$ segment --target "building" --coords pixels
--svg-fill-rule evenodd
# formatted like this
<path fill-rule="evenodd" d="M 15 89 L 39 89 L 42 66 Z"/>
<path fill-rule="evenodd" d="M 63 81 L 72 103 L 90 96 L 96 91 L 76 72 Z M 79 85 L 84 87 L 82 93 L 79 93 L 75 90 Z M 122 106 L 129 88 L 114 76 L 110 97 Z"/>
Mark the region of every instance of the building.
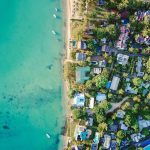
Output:
<path fill-rule="evenodd" d="M 97 96 L 96 97 L 96 101 L 99 102 L 103 102 L 101 101 L 106 100 L 106 95 L 102 93 L 98 92 Z"/>
<path fill-rule="evenodd" d="M 94 143 L 98 144 L 100 139 L 100 136 L 98 132 L 97 133 L 96 131 L 95 136 L 93 140 Z"/>
<path fill-rule="evenodd" d="M 133 134 L 131 135 L 131 139 L 135 142 L 139 142 L 141 139 L 145 137 L 145 136 L 140 133 L 136 133 L 138 134 Z"/>
<path fill-rule="evenodd" d="M 118 110 L 116 114 L 116 115 L 118 118 L 122 118 L 123 119 L 125 115 L 125 112 L 122 110 Z"/>
<path fill-rule="evenodd" d="M 128 62 L 129 56 L 127 55 L 122 54 L 118 54 L 117 56 L 117 60 L 119 64 L 124 65 L 126 65 Z"/>
<path fill-rule="evenodd" d="M 76 61 L 85 61 L 86 59 L 86 54 L 82 53 L 76 53 Z"/>
<path fill-rule="evenodd" d="M 144 72 L 141 72 L 142 66 L 143 66 L 142 63 L 142 58 L 140 57 L 138 57 L 138 62 L 136 64 L 136 68 L 137 76 L 139 77 L 143 77 L 144 76 Z"/>
<path fill-rule="evenodd" d="M 120 121 L 120 128 L 125 131 L 129 130 L 128 129 L 128 127 L 122 122 L 124 121 Z"/>
<path fill-rule="evenodd" d="M 91 64 L 96 65 L 98 65 L 100 67 L 106 67 L 106 59 L 105 61 L 104 57 L 98 55 L 96 56 L 92 56 L 91 59 Z"/>
<path fill-rule="evenodd" d="M 130 83 L 127 83 L 127 85 L 125 89 L 125 92 L 132 94 L 137 94 L 138 90 L 137 89 L 133 89 L 130 85 Z"/>
<path fill-rule="evenodd" d="M 74 134 L 75 140 L 80 141 L 86 140 L 89 139 L 89 138 L 91 134 L 91 130 L 87 130 L 85 126 L 81 126 L 77 125 L 75 129 L 75 130 Z"/>
<path fill-rule="evenodd" d="M 119 88 L 118 87 L 120 81 L 120 78 L 116 76 L 113 76 L 113 77 L 110 88 L 111 90 L 115 91 Z"/>
<path fill-rule="evenodd" d="M 91 117 L 89 117 L 86 123 L 87 126 L 93 126 L 93 118 Z"/>
<path fill-rule="evenodd" d="M 93 68 L 93 73 L 96 74 L 100 74 L 102 72 L 102 68 Z"/>
<path fill-rule="evenodd" d="M 83 107 L 85 103 L 85 95 L 82 93 L 76 93 L 73 100 L 73 105 L 76 107 Z"/>
<path fill-rule="evenodd" d="M 86 73 L 90 71 L 90 67 L 86 66 L 88 67 L 76 67 L 76 83 L 82 84 L 83 83 L 90 78 L 86 76 Z"/>
<path fill-rule="evenodd" d="M 126 42 L 129 38 L 129 36 L 128 36 L 130 31 L 129 28 L 128 28 L 125 26 L 121 26 L 120 29 L 121 33 L 117 42 L 116 43 L 116 48 L 120 49 L 121 50 L 125 50 L 127 46 Z"/>
<path fill-rule="evenodd" d="M 90 98 L 89 108 L 92 109 L 94 108 L 94 98 L 92 98 L 94 97 Z"/>
<path fill-rule="evenodd" d="M 77 49 L 78 48 L 79 49 L 86 50 L 87 49 L 87 45 L 85 40 L 80 40 L 82 41 L 78 41 Z"/>
<path fill-rule="evenodd" d="M 109 135 L 104 135 L 104 141 L 103 148 L 105 149 L 109 149 L 110 148 L 111 136 Z"/>
<path fill-rule="evenodd" d="M 138 121 L 139 125 L 140 132 L 143 128 L 145 128 L 150 127 L 150 120 L 142 120 L 144 119 Z"/>
<path fill-rule="evenodd" d="M 94 143 L 92 143 L 91 148 L 91 150 L 98 150 L 98 144 Z"/>

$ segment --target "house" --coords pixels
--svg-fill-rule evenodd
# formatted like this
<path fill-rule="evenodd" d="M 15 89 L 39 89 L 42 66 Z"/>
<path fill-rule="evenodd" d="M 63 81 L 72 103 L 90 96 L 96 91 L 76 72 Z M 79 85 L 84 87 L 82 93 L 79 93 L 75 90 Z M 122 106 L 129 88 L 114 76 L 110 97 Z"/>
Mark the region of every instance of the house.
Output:
<path fill-rule="evenodd" d="M 119 64 L 124 65 L 126 65 L 128 62 L 129 56 L 127 55 L 122 54 L 118 54 L 117 56 L 117 60 Z"/>
<path fill-rule="evenodd" d="M 125 131 L 129 130 L 128 129 L 128 127 L 122 122 L 124 121 L 120 121 L 120 128 Z"/>
<path fill-rule="evenodd" d="M 127 83 L 127 85 L 125 89 L 125 92 L 132 94 L 137 94 L 138 90 L 137 89 L 133 89 L 130 85 L 130 83 Z"/>
<path fill-rule="evenodd" d="M 106 45 L 103 45 L 101 51 L 103 52 L 107 52 L 107 54 L 110 50 L 110 47 Z"/>
<path fill-rule="evenodd" d="M 95 56 L 91 56 L 91 61 L 96 61 L 97 62 L 105 60 L 104 57 L 97 55 Z"/>
<path fill-rule="evenodd" d="M 140 57 L 138 57 L 138 62 L 136 64 L 136 68 L 137 76 L 139 77 L 143 77 L 144 76 L 144 72 L 141 72 L 142 66 L 143 66 L 142 63 L 142 58 Z"/>
<path fill-rule="evenodd" d="M 101 101 L 106 100 L 106 95 L 102 93 L 98 92 L 97 96 L 96 97 L 96 101 L 99 102 L 103 102 Z"/>
<path fill-rule="evenodd" d="M 91 148 L 91 150 L 98 150 L 98 144 L 94 143 L 92 143 Z"/>
<path fill-rule="evenodd" d="M 100 40 L 102 41 L 101 42 L 104 44 L 106 44 L 107 40 L 108 39 L 104 38 Z"/>
<path fill-rule="evenodd" d="M 97 133 L 96 131 L 95 136 L 93 140 L 94 143 L 98 144 L 100 139 L 100 136 L 98 132 Z"/>
<path fill-rule="evenodd" d="M 138 121 L 139 125 L 139 127 L 140 131 L 144 128 L 150 127 L 150 120 L 144 120 L 142 119 Z"/>
<path fill-rule="evenodd" d="M 119 88 L 118 87 L 120 81 L 120 78 L 116 76 L 113 76 L 113 77 L 110 88 L 111 90 L 115 91 Z"/>
<path fill-rule="evenodd" d="M 105 61 L 104 57 L 98 55 L 96 56 L 92 56 L 91 59 L 91 63 L 95 65 L 98 65 L 100 67 L 106 67 L 106 59 Z"/>
<path fill-rule="evenodd" d="M 117 124 L 113 124 L 112 126 L 111 124 L 109 128 L 111 132 L 117 132 L 118 126 Z"/>
<path fill-rule="evenodd" d="M 126 113 L 122 110 L 118 110 L 116 116 L 119 118 L 124 118 L 125 114 Z"/>
<path fill-rule="evenodd" d="M 87 45 L 85 40 L 80 40 L 82 41 L 78 41 L 77 49 L 78 48 L 79 49 L 86 50 L 87 49 Z"/>
<path fill-rule="evenodd" d="M 83 126 L 77 125 L 75 129 L 75 130 L 74 134 L 75 140 L 80 141 L 86 140 L 89 139 L 89 138 L 91 134 L 91 130 L 87 130 L 85 126 Z"/>
<path fill-rule="evenodd" d="M 112 140 L 111 145 L 111 150 L 116 150 L 117 144 L 118 143 L 114 140 Z"/>
<path fill-rule="evenodd" d="M 109 149 L 110 148 L 111 136 L 110 135 L 106 135 L 105 133 L 104 137 L 104 141 L 103 148 L 105 149 Z"/>
<path fill-rule="evenodd" d="M 87 126 L 93 126 L 93 118 L 91 117 L 89 117 L 86 123 Z"/>
<path fill-rule="evenodd" d="M 82 53 L 76 53 L 76 61 L 85 61 L 86 59 L 86 54 Z"/>
<path fill-rule="evenodd" d="M 122 19 L 127 19 L 129 16 L 129 12 L 126 10 L 120 13 L 121 20 Z"/>
<path fill-rule="evenodd" d="M 79 107 L 83 107 L 85 103 L 85 97 L 84 93 L 77 93 L 74 95 L 73 104 L 74 106 Z"/>
<path fill-rule="evenodd" d="M 102 72 L 102 68 L 93 68 L 93 73 L 96 74 L 100 74 Z"/>
<path fill-rule="evenodd" d="M 90 78 L 86 76 L 86 73 L 90 71 L 90 67 L 86 66 L 88 67 L 76 67 L 76 83 L 82 84 L 83 83 Z"/>
<path fill-rule="evenodd" d="M 117 42 L 116 43 L 116 48 L 120 49 L 121 50 L 125 50 L 127 46 L 126 42 L 129 38 L 129 36 L 128 36 L 130 31 L 129 28 L 128 28 L 125 26 L 121 26 L 120 29 L 121 33 Z"/>
<path fill-rule="evenodd" d="M 89 108 L 92 109 L 94 108 L 94 98 L 92 98 L 94 97 L 90 98 Z"/>
<path fill-rule="evenodd" d="M 105 0 L 98 0 L 98 5 L 101 6 L 105 4 Z"/>
<path fill-rule="evenodd" d="M 131 139 L 135 142 L 139 142 L 141 139 L 145 137 L 145 136 L 140 133 L 136 133 L 138 134 L 133 134 L 131 135 Z"/>

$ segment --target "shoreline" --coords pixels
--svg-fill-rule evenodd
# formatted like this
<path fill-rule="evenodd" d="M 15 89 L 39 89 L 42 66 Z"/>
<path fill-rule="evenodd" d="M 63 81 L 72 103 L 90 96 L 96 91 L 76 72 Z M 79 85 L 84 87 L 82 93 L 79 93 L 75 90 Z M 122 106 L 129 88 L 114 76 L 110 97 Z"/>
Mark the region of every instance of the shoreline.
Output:
<path fill-rule="evenodd" d="M 63 69 L 64 67 L 65 61 L 69 59 L 70 59 L 70 52 L 69 43 L 71 35 L 70 31 L 70 27 L 71 21 L 70 22 L 71 6 L 72 0 L 63 0 L 64 17 L 64 25 L 65 23 L 64 28 L 64 50 L 63 65 Z M 63 142 L 62 140 L 63 144 L 63 145 L 62 149 L 66 149 L 67 147 L 68 142 L 69 138 L 67 135 L 67 122 L 69 119 L 71 115 L 70 105 L 68 96 L 67 94 L 69 89 L 69 85 L 68 81 L 63 80 L 63 105 L 65 113 L 65 120 L 64 118 L 65 122 L 64 127 Z M 64 75 L 63 78 L 64 80 Z"/>

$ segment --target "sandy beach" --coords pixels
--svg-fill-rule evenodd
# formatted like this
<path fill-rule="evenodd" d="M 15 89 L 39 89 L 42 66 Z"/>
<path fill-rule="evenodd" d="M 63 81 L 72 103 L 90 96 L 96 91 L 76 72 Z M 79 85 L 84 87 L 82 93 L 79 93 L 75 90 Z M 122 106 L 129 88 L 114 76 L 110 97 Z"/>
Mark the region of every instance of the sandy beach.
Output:
<path fill-rule="evenodd" d="M 64 65 L 66 61 L 67 63 L 67 60 L 70 60 L 70 55 L 71 51 L 69 46 L 71 37 L 70 26 L 71 22 L 70 18 L 71 20 L 71 10 L 72 0 L 64 0 L 65 17 L 65 26 L 66 24 L 65 29 L 65 50 Z M 67 94 L 69 89 L 69 85 L 68 81 L 63 80 L 65 81 L 63 82 L 64 88 L 64 106 L 66 113 L 65 111 L 66 115 L 66 121 L 69 120 L 69 119 L 71 115 L 70 104 L 69 99 Z M 69 137 L 68 138 L 65 134 L 63 137 L 63 149 L 67 148 Z M 64 127 L 67 128 L 67 126 Z"/>

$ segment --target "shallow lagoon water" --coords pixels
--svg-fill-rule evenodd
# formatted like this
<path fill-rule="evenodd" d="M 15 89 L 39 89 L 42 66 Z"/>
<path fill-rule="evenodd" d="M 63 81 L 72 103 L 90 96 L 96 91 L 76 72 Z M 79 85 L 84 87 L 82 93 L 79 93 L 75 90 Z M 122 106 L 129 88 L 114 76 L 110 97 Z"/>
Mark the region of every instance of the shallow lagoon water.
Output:
<path fill-rule="evenodd" d="M 61 10 L 61 0 L 0 0 L 0 150 L 54 150 L 61 149 L 60 135 L 64 120 L 63 118 L 64 112 L 62 105 L 62 80 L 61 59 L 63 51 L 62 29 L 63 25 L 62 15 L 62 11 L 55 12 L 55 6 Z M 51 33 L 51 30 L 55 30 L 58 34 L 56 36 Z M 46 133 L 50 133 L 51 139 L 46 138 Z M 54 13 L 59 16 L 57 19 L 52 18 Z"/>

